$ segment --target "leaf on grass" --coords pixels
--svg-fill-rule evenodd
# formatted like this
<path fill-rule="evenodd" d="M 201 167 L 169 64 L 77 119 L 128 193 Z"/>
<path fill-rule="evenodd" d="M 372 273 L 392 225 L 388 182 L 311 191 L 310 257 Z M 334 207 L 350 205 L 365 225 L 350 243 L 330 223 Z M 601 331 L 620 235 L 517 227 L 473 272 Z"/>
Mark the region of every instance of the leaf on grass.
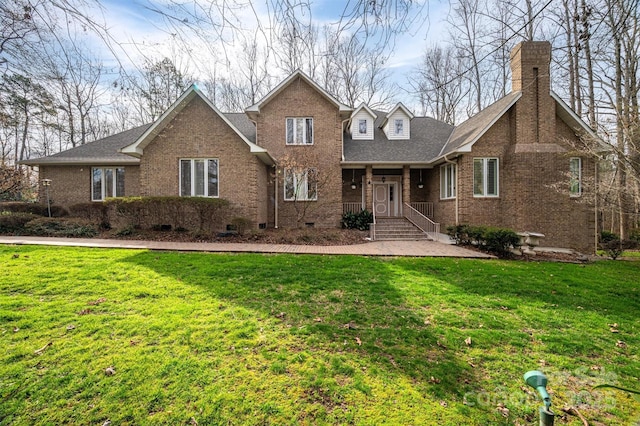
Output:
<path fill-rule="evenodd" d="M 357 344 L 360 346 L 362 345 L 362 342 L 360 338 L 358 337 L 355 338 Z"/>
<path fill-rule="evenodd" d="M 87 309 L 84 309 L 78 312 L 78 315 L 86 315 L 91 313 L 91 309 L 85 308 Z"/>
<path fill-rule="evenodd" d="M 34 351 L 34 354 L 40 355 L 49 347 L 54 343 L 51 342 L 49 342 L 41 348 Z"/>
<path fill-rule="evenodd" d="M 610 332 L 615 333 L 619 333 L 618 326 L 618 324 L 616 323 L 612 324 L 609 324 L 610 328 Z"/>
<path fill-rule="evenodd" d="M 430 320 L 429 319 L 425 319 L 424 322 L 424 324 L 428 326 L 432 324 Z"/>
<path fill-rule="evenodd" d="M 442 381 L 440 379 L 436 378 L 433 376 L 431 376 L 429 380 L 429 382 L 434 384 L 438 384 Z"/>
<path fill-rule="evenodd" d="M 105 369 L 105 373 L 107 376 L 111 376 L 115 374 L 116 371 L 115 370 L 113 366 L 110 366 Z"/>
<path fill-rule="evenodd" d="M 322 318 L 318 317 L 317 316 L 314 320 L 314 322 L 318 322 L 318 323 L 323 321 Z"/>
<path fill-rule="evenodd" d="M 624 341 L 620 340 L 618 340 L 616 344 L 616 347 L 622 348 L 626 348 L 627 346 L 627 345 Z"/>
<path fill-rule="evenodd" d="M 276 313 L 275 317 L 281 319 L 283 319 L 286 315 L 286 313 L 285 312 L 281 312 L 277 314 Z"/>
<path fill-rule="evenodd" d="M 472 342 L 472 341 L 471 337 L 467 337 L 465 340 L 465 343 L 469 346 L 471 346 Z"/>
<path fill-rule="evenodd" d="M 444 349 L 447 349 L 446 345 L 445 345 L 438 340 L 436 343 L 437 345 L 438 346 Z"/>
<path fill-rule="evenodd" d="M 442 400 L 439 402 L 441 406 L 446 408 L 448 405 L 448 403 L 446 401 Z"/>
<path fill-rule="evenodd" d="M 19 331 L 20 329 L 18 327 L 14 327 L 13 332 L 15 333 Z"/>
<path fill-rule="evenodd" d="M 191 417 L 190 421 L 189 422 L 190 425 L 194 426 L 198 426 L 198 422 L 196 421 L 194 417 Z"/>
<path fill-rule="evenodd" d="M 497 409 L 504 417 L 508 417 L 509 416 L 510 410 L 503 405 L 505 404 L 500 403 L 499 405 L 498 403 Z"/>
<path fill-rule="evenodd" d="M 70 324 L 66 326 L 66 330 L 70 331 L 71 330 L 75 329 L 76 327 L 75 325 L 71 324 Z"/>
<path fill-rule="evenodd" d="M 88 302 L 88 305 L 98 305 L 105 302 L 107 299 L 103 297 L 98 299 L 97 300 Z"/>
<path fill-rule="evenodd" d="M 343 325 L 343 328 L 348 329 L 357 329 L 357 327 L 354 322 L 350 322 Z"/>

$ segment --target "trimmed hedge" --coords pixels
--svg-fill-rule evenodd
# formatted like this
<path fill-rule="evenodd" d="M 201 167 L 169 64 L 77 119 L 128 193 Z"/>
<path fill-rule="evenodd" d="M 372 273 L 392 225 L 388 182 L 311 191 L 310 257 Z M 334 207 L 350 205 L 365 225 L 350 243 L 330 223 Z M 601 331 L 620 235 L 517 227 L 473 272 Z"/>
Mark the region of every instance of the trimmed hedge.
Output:
<path fill-rule="evenodd" d="M 72 218 L 58 218 L 40 217 L 25 224 L 24 229 L 25 233 L 29 235 L 47 236 L 54 237 L 93 237 L 98 235 L 98 230 L 95 225 L 84 219 Z"/>
<path fill-rule="evenodd" d="M 49 212 L 46 204 L 14 201 L 12 202 L 0 202 L 0 211 L 19 213 L 29 213 L 40 216 L 48 216 Z M 64 207 L 56 205 L 51 205 L 51 217 L 63 217 L 68 215 L 68 211 Z"/>
<path fill-rule="evenodd" d="M 32 213 L 2 211 L 0 214 L 0 233 L 5 234 L 22 233 L 26 224 L 31 221 L 35 219 L 39 218 L 39 216 Z"/>
<path fill-rule="evenodd" d="M 101 202 L 89 202 L 85 203 L 81 203 L 69 206 L 69 212 L 71 216 L 87 220 L 100 226 L 105 229 L 109 229 L 110 225 L 107 205 Z"/>
<path fill-rule="evenodd" d="M 447 227 L 447 234 L 459 245 L 474 245 L 480 249 L 494 254 L 500 257 L 507 257 L 511 255 L 511 248 L 520 248 L 520 236 L 511 229 L 482 226 L 473 226 L 462 224 Z"/>

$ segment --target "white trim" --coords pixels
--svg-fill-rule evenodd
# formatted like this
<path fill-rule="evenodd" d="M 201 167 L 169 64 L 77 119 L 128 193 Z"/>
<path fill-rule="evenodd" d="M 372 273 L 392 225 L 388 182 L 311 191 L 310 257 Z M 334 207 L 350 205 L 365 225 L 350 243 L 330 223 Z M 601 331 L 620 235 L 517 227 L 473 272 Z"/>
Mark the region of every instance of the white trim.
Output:
<path fill-rule="evenodd" d="M 318 201 L 318 193 L 317 182 L 313 183 L 315 184 L 314 197 L 312 198 L 308 198 L 309 179 L 309 171 L 318 171 L 313 167 L 304 169 L 301 173 L 296 173 L 292 168 L 285 168 L 283 174 L 283 200 L 288 202 L 303 201 Z M 293 178 L 293 190 L 294 192 L 293 197 L 287 197 L 287 174 L 291 174 Z M 301 187 L 305 189 L 304 193 L 300 194 Z M 304 198 L 299 196 L 304 194 Z M 301 181 L 304 186 L 301 186 Z"/>
<path fill-rule="evenodd" d="M 287 116 L 285 119 L 285 144 L 289 146 L 309 146 L 314 145 L 315 130 L 314 127 L 314 121 L 313 117 L 309 117 L 303 116 L 300 117 L 296 116 Z M 301 143 L 296 143 L 297 130 L 297 120 L 303 120 L 303 134 L 299 135 L 303 142 Z M 288 121 L 293 119 L 293 143 L 289 143 L 288 138 Z M 307 143 L 308 138 L 307 129 L 307 120 L 311 120 L 311 142 Z"/>
<path fill-rule="evenodd" d="M 569 193 L 571 198 L 578 198 L 582 196 L 582 157 L 571 157 L 569 160 L 569 170 L 570 176 L 569 189 Z M 578 160 L 578 177 L 577 175 L 578 192 L 572 192 L 571 188 L 571 184 L 573 180 L 573 172 L 572 174 L 571 164 L 574 160 Z"/>
<path fill-rule="evenodd" d="M 220 198 L 220 163 L 218 158 L 208 158 L 179 158 L 178 163 L 179 174 L 178 191 L 178 195 L 182 197 L 193 197 Z M 196 182 L 195 161 L 204 161 L 205 163 L 203 179 L 204 195 L 196 195 L 195 192 Z M 209 161 L 215 161 L 216 163 L 217 195 L 209 195 L 208 174 Z M 182 185 L 183 181 L 182 170 L 182 161 L 190 161 L 190 195 L 182 195 Z"/>
<path fill-rule="evenodd" d="M 500 162 L 498 157 L 474 157 L 473 160 L 472 185 L 473 197 L 476 198 L 497 198 L 500 196 L 499 185 L 500 180 L 499 178 L 500 174 L 499 169 L 500 168 L 499 164 Z M 475 183 L 473 179 L 475 179 L 475 160 L 482 160 L 482 176 L 483 194 L 475 194 Z M 496 160 L 495 183 L 495 194 L 488 194 L 488 166 L 489 160 Z"/>
<path fill-rule="evenodd" d="M 103 202 L 106 198 L 121 197 L 125 195 L 124 193 L 120 195 L 117 194 L 118 182 L 118 169 L 122 169 L 123 175 L 125 172 L 125 167 L 91 167 L 90 172 L 90 194 L 92 202 Z M 100 170 L 101 178 L 101 185 L 100 194 L 101 198 L 94 198 L 94 170 Z M 105 170 L 111 170 L 112 176 L 112 189 L 111 194 L 106 194 L 106 185 Z"/>
<path fill-rule="evenodd" d="M 606 151 L 611 149 L 595 132 L 590 126 L 586 123 L 555 93 L 552 90 L 550 93 L 552 98 L 554 99 L 561 110 L 557 114 L 562 120 L 574 130 L 583 130 L 585 133 L 599 142 Z M 567 122 L 569 117 L 571 119 L 572 123 Z M 562 114 L 563 111 L 566 114 Z"/>
<path fill-rule="evenodd" d="M 456 185 L 457 181 L 457 165 L 450 163 L 446 163 L 440 166 L 440 200 L 451 200 L 456 199 L 457 195 L 457 189 Z M 447 195 L 447 189 L 450 185 L 452 188 L 452 195 L 450 196 Z M 451 174 L 447 169 L 451 169 L 453 170 Z M 444 179 L 445 182 L 443 182 L 443 177 Z"/>

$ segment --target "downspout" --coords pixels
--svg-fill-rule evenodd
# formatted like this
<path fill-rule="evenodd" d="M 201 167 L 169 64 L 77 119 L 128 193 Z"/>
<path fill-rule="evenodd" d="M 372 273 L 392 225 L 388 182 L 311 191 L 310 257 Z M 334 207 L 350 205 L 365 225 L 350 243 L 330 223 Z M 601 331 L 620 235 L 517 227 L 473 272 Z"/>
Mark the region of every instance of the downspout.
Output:
<path fill-rule="evenodd" d="M 278 181 L 279 183 L 278 168 L 276 164 L 275 167 L 275 181 L 274 198 L 275 202 L 274 203 L 274 223 L 275 229 L 278 229 Z"/>
<path fill-rule="evenodd" d="M 458 191 L 459 187 L 458 186 L 459 174 L 457 168 L 457 161 L 458 160 L 454 161 L 448 159 L 446 153 L 443 157 L 444 161 L 449 164 L 453 164 L 456 166 L 455 171 L 455 178 L 456 176 L 455 185 L 456 192 L 455 201 L 455 225 L 459 225 L 459 200 Z"/>

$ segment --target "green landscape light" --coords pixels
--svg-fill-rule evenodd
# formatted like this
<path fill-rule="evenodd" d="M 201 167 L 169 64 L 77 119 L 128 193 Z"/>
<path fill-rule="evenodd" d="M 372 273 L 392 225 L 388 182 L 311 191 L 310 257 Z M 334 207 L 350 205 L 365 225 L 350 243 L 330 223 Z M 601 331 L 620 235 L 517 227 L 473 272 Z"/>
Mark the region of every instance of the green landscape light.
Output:
<path fill-rule="evenodd" d="M 540 407 L 540 426 L 552 426 L 554 423 L 554 414 L 550 409 L 551 403 L 551 399 L 546 389 L 547 383 L 548 381 L 546 377 L 542 372 L 533 370 L 535 371 L 530 371 L 524 374 L 524 379 L 527 384 L 537 390 L 544 403 L 544 407 Z"/>

